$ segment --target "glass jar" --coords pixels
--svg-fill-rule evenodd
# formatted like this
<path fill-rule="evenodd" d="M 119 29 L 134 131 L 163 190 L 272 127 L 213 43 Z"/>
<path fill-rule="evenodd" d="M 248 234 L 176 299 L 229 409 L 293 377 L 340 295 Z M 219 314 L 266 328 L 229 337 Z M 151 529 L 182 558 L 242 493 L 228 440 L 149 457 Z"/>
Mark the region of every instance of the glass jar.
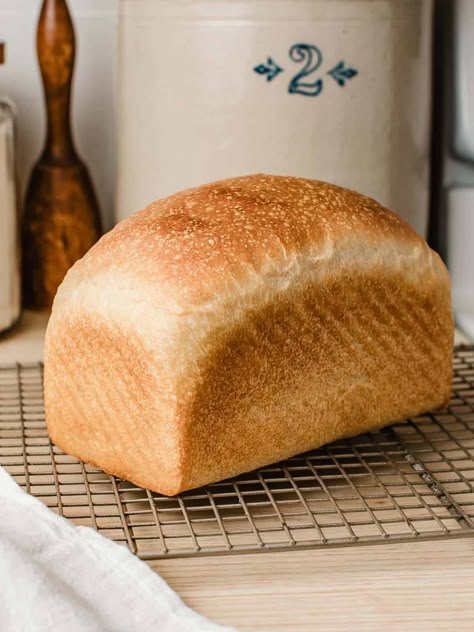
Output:
<path fill-rule="evenodd" d="M 13 105 L 9 100 L 0 98 L 0 332 L 8 329 L 18 320 L 20 313 L 20 266 L 19 243 L 19 219 L 16 188 L 14 147 L 15 135 L 15 114 Z"/>

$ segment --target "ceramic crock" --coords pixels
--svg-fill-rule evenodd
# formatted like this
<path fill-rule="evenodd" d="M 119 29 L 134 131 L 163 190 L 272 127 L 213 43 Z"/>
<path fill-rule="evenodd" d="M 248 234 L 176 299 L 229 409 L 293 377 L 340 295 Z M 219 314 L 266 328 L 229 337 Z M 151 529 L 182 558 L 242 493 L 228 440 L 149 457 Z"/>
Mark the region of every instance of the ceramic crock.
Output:
<path fill-rule="evenodd" d="M 431 0 L 121 0 L 119 22 L 118 157 L 117 219 L 121 219 L 155 199 L 188 187 L 221 178 L 258 172 L 293 175 L 330 181 L 368 194 L 402 215 L 422 234 L 426 233 L 429 165 Z"/>

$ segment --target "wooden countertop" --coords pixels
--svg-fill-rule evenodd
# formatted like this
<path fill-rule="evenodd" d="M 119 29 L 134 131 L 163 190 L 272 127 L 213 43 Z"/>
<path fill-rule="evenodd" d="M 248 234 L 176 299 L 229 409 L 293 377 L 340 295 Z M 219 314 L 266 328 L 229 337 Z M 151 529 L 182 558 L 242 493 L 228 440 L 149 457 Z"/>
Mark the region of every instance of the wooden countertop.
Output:
<path fill-rule="evenodd" d="M 295 632 L 334 631 L 344 632 L 378 630 L 443 631 L 472 630 L 474 625 L 474 537 L 455 540 L 411 543 L 391 545 L 386 544 L 317 550 L 158 561 L 151 564 L 190 606 L 218 622 L 236 626 L 242 630 Z"/>
<path fill-rule="evenodd" d="M 457 539 L 271 553 L 182 559 L 160 560 L 149 564 L 180 594 L 187 604 L 217 622 L 232 625 L 242 630 L 288 631 L 411 630 L 472 630 L 474 626 L 474 538 L 465 537 Z M 44 330 L 48 315 L 26 312 L 17 328 L 0 338 L 0 362 L 37 361 L 42 358 Z M 456 342 L 467 341 L 458 332 Z"/>

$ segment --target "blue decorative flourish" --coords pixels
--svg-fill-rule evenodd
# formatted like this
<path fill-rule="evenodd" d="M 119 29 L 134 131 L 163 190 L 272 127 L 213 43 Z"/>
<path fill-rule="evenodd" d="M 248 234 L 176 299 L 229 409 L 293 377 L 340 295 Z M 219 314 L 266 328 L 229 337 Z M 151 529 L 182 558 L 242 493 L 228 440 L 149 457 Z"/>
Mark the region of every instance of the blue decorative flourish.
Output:
<path fill-rule="evenodd" d="M 261 75 L 266 75 L 267 82 L 273 80 L 279 73 L 283 72 L 283 68 L 276 64 L 271 57 L 268 57 L 266 65 L 264 64 L 259 64 L 252 69 L 257 73 Z"/>
<path fill-rule="evenodd" d="M 323 79 L 314 74 L 321 69 L 323 58 L 322 52 L 317 46 L 304 43 L 296 43 L 289 49 L 289 56 L 292 62 L 303 63 L 300 71 L 295 74 L 290 80 L 288 86 L 288 92 L 291 94 L 297 94 L 314 97 L 319 95 L 323 89 Z M 359 71 L 354 68 L 346 66 L 342 59 L 332 68 L 327 73 L 339 86 L 344 87 L 347 81 L 358 75 Z M 272 81 L 276 77 L 285 70 L 275 62 L 272 57 L 268 57 L 266 62 L 253 67 L 254 72 L 265 77 L 268 82 Z"/>
<path fill-rule="evenodd" d="M 326 73 L 333 78 L 341 87 L 345 86 L 346 80 L 350 79 L 358 74 L 358 72 L 355 68 L 345 67 L 344 61 L 340 61 L 336 66 Z"/>
<path fill-rule="evenodd" d="M 295 75 L 288 85 L 288 92 L 291 94 L 297 93 L 307 96 L 315 96 L 319 95 L 323 87 L 323 83 L 322 79 L 316 79 L 311 82 L 302 81 L 303 77 L 308 77 L 320 67 L 322 60 L 322 54 L 319 48 L 313 45 L 299 43 L 292 46 L 289 52 L 290 59 L 296 62 L 304 61 L 305 63 L 301 71 Z"/>

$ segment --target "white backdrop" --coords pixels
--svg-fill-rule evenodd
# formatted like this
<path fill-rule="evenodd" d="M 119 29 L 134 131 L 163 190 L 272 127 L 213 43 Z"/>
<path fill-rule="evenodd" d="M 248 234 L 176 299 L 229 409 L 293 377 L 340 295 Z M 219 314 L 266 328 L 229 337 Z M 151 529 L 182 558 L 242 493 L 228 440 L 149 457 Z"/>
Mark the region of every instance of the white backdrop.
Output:
<path fill-rule="evenodd" d="M 69 5 L 76 29 L 76 68 L 73 104 L 73 125 L 78 150 L 88 165 L 96 187 L 106 227 L 112 224 L 114 194 L 115 152 L 114 131 L 115 123 L 114 102 L 115 58 L 117 18 L 117 0 L 69 0 Z M 44 131 L 44 112 L 39 71 L 36 59 L 35 43 L 37 19 L 41 5 L 41 0 L 0 0 L 0 40 L 7 44 L 7 63 L 0 67 L 0 96 L 8 96 L 14 101 L 18 109 L 18 135 L 17 154 L 20 185 L 23 194 L 30 169 L 41 149 Z"/>

